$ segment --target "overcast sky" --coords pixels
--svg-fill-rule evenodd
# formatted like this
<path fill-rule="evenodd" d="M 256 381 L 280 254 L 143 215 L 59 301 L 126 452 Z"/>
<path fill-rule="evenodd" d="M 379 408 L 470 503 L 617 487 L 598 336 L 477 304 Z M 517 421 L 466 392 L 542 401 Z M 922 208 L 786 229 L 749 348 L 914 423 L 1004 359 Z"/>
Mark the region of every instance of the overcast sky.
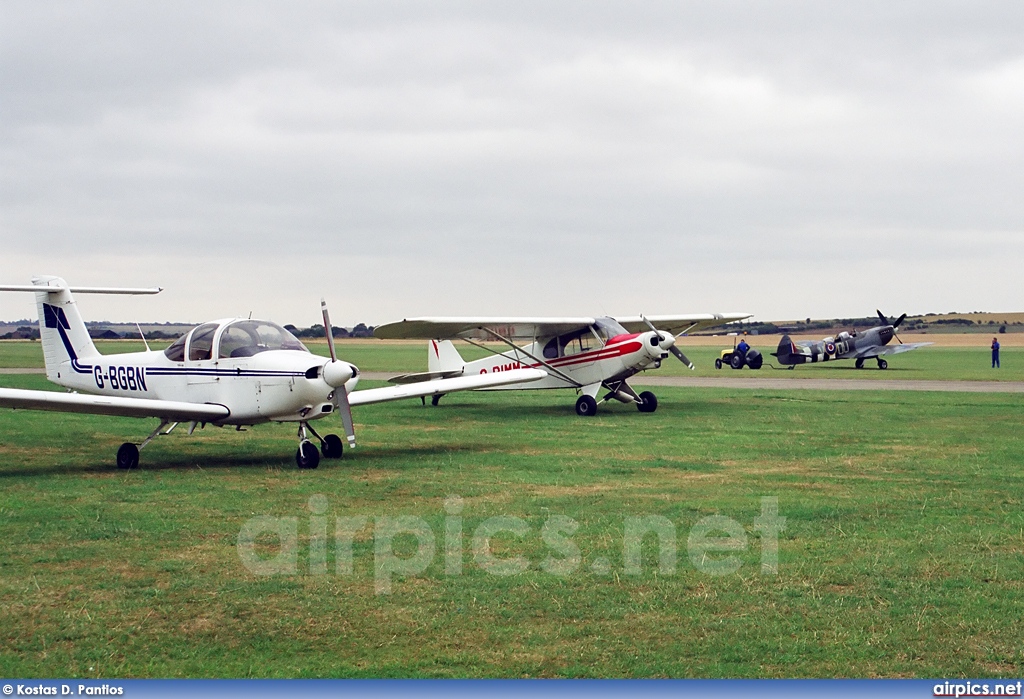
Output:
<path fill-rule="evenodd" d="M 307 325 L 318 321 L 320 296 L 327 297 L 335 324 L 379 323 L 416 315 L 570 315 L 743 311 L 768 319 L 957 311 L 1024 309 L 1020 280 L 1024 238 L 1024 2 L 551 2 L 222 2 L 182 3 L 3 0 L 0 14 L 0 283 L 26 283 L 33 273 L 57 274 L 78 285 L 159 285 L 167 289 L 157 297 L 78 299 L 86 319 L 192 321 L 242 314 Z M 0 319 L 35 315 L 30 295 L 2 294 Z"/>

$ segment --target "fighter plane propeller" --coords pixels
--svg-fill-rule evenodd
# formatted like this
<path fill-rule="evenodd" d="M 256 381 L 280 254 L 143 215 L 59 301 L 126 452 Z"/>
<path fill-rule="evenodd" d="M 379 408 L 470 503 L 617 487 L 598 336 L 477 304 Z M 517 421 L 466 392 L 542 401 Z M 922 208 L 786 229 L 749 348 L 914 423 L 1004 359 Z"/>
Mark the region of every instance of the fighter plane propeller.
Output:
<path fill-rule="evenodd" d="M 902 342 L 895 333 L 895 329 L 898 328 L 908 315 L 904 313 L 893 322 L 890 322 L 889 320 L 880 310 L 876 309 L 876 313 L 882 322 L 884 326 L 891 326 L 893 329 L 893 335 L 897 341 L 902 344 Z"/>

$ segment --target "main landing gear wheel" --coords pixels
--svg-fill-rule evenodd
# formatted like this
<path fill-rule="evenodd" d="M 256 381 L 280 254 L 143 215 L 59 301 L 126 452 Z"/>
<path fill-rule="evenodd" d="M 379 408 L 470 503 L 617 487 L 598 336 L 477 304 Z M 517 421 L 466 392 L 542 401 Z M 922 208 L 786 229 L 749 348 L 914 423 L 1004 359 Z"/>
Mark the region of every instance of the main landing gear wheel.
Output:
<path fill-rule="evenodd" d="M 327 434 L 321 446 L 321 450 L 323 457 L 331 459 L 341 458 L 343 454 L 343 443 L 340 437 L 334 434 Z"/>
<path fill-rule="evenodd" d="M 658 402 L 654 393 L 649 391 L 644 391 L 639 394 L 641 401 L 637 406 L 638 410 L 643 413 L 654 413 L 658 406 Z"/>
<path fill-rule="evenodd" d="M 862 358 L 858 358 L 855 363 L 856 370 L 857 369 L 862 369 L 864 365 L 864 361 Z"/>
<path fill-rule="evenodd" d="M 879 358 L 878 361 L 878 369 L 883 370 L 887 369 L 888 365 L 886 360 Z"/>
<path fill-rule="evenodd" d="M 121 469 L 134 469 L 138 467 L 139 461 L 139 449 L 134 443 L 124 443 L 119 448 L 117 454 L 117 467 Z"/>
<path fill-rule="evenodd" d="M 597 402 L 594 397 L 587 395 L 583 395 L 577 400 L 575 408 L 577 414 L 581 416 L 592 416 L 596 414 L 597 410 Z"/>
<path fill-rule="evenodd" d="M 715 368 L 718 370 L 722 369 L 723 364 L 721 359 L 719 358 L 715 360 Z"/>
<path fill-rule="evenodd" d="M 440 401 L 443 394 L 439 394 L 437 395 L 433 395 L 431 399 L 431 403 L 434 407 L 438 406 Z"/>
<path fill-rule="evenodd" d="M 319 450 L 308 440 L 302 440 L 296 453 L 296 462 L 299 469 L 314 469 L 318 467 L 320 458 Z"/>

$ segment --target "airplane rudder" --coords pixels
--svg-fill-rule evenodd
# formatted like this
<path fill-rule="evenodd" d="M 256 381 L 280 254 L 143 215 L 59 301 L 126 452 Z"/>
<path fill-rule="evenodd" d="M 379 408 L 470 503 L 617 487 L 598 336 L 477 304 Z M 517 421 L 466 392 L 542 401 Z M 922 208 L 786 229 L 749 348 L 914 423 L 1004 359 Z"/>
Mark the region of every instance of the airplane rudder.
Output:
<path fill-rule="evenodd" d="M 465 366 L 465 362 L 454 345 L 450 340 L 429 340 L 428 345 L 428 372 L 443 372 L 462 371 Z"/>
<path fill-rule="evenodd" d="M 42 287 L 36 294 L 40 336 L 48 376 L 56 375 L 59 364 L 69 361 L 73 362 L 83 358 L 99 356 L 71 293 L 60 278 L 48 277 L 33 278 L 33 283 Z"/>

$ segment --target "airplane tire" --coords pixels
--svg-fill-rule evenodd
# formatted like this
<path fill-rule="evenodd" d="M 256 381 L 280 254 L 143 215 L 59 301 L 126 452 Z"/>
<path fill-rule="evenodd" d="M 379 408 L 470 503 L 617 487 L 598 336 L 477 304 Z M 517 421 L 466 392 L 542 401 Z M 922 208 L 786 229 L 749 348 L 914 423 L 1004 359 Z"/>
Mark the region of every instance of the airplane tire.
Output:
<path fill-rule="evenodd" d="M 658 406 L 658 401 L 655 394 L 649 391 L 644 391 L 639 394 L 641 401 L 637 406 L 638 410 L 643 413 L 651 413 L 655 412 Z"/>
<path fill-rule="evenodd" d="M 577 400 L 575 408 L 577 415 L 587 417 L 595 415 L 597 411 L 597 404 L 596 399 L 588 395 L 583 395 Z"/>
<path fill-rule="evenodd" d="M 864 359 L 860 358 L 856 360 L 855 364 L 855 368 L 860 369 L 862 369 L 864 364 Z"/>
<path fill-rule="evenodd" d="M 717 370 L 721 370 L 723 365 L 722 360 L 719 358 L 715 360 L 715 367 Z"/>
<path fill-rule="evenodd" d="M 300 443 L 299 448 L 296 453 L 296 462 L 299 469 L 314 469 L 318 467 L 320 458 L 320 452 L 310 441 L 305 440 Z"/>
<path fill-rule="evenodd" d="M 343 454 L 343 443 L 340 437 L 335 434 L 329 434 L 325 437 L 321 447 L 322 456 L 330 459 L 341 458 Z"/>
<path fill-rule="evenodd" d="M 888 366 L 887 361 L 883 359 L 879 359 L 878 362 L 878 368 L 881 370 L 885 370 Z"/>
<path fill-rule="evenodd" d="M 118 450 L 116 459 L 118 468 L 123 469 L 134 469 L 138 467 L 139 461 L 139 449 L 135 444 L 129 443 L 123 443 Z"/>
<path fill-rule="evenodd" d="M 738 353 L 734 352 L 730 360 L 730 366 L 734 369 L 738 370 L 743 368 L 744 364 L 744 357 Z"/>
<path fill-rule="evenodd" d="M 444 394 L 436 394 L 438 395 L 433 395 L 431 398 L 431 403 L 434 407 L 438 406 L 441 399 Z"/>

